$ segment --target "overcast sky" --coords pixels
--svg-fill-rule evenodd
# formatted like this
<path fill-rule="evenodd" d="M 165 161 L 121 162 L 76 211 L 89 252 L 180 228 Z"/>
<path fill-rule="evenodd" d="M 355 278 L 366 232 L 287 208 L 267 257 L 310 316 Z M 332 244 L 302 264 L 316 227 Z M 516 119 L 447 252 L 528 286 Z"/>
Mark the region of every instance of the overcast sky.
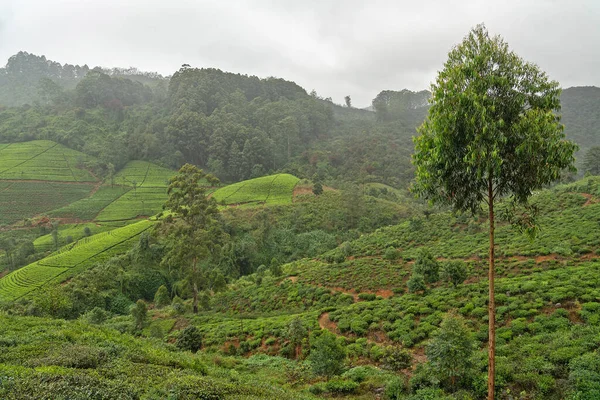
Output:
<path fill-rule="evenodd" d="M 434 79 L 452 46 L 460 41 L 474 25 L 484 22 L 491 33 L 502 35 L 512 48 L 525 59 L 536 63 L 563 86 L 600 85 L 600 0 L 515 0 L 491 1 L 369 0 L 214 0 L 0 0 L 0 65 L 5 64 L 8 57 L 22 50 L 63 63 L 126 67 L 132 66 L 169 76 L 184 63 L 197 67 L 215 67 L 223 70 L 261 76 L 275 76 L 295 81 L 309 91 L 315 89 L 322 97 L 332 97 L 334 102 L 342 103 L 344 95 L 351 95 L 354 106 L 365 107 L 382 89 L 426 90 Z"/>

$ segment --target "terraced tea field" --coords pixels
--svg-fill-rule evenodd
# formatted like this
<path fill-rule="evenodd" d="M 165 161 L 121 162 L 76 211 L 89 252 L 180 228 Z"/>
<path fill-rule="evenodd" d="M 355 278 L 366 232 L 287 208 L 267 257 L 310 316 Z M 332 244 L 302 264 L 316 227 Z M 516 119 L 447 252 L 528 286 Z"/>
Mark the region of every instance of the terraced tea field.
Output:
<path fill-rule="evenodd" d="M 85 238 L 71 245 L 63 247 L 59 252 L 11 273 L 0 280 L 0 301 L 11 301 L 19 298 L 46 284 L 51 281 L 60 282 L 98 262 L 106 259 L 130 246 L 132 240 L 151 226 L 153 222 L 145 220 L 140 222 Z"/>
<path fill-rule="evenodd" d="M 153 187 L 141 187 L 127 192 L 103 209 L 96 218 L 97 221 L 112 221 L 129 220 L 141 216 L 152 216 L 162 211 L 162 207 L 168 197 L 166 192 L 166 188 L 162 187 L 155 188 Z"/>
<path fill-rule="evenodd" d="M 166 188 L 169 184 L 169 179 L 177 173 L 171 169 L 164 168 L 152 163 L 144 161 L 130 161 L 122 170 L 118 172 L 114 179 L 114 183 L 119 185 L 134 186 L 134 181 L 136 187 L 162 187 Z"/>
<path fill-rule="evenodd" d="M 86 237 L 84 229 L 88 228 L 92 236 L 93 235 L 113 229 L 114 227 L 92 223 L 85 223 L 83 224 L 72 224 L 60 225 L 58 229 L 58 237 L 59 247 L 67 245 L 67 238 L 71 238 L 74 242 Z M 54 240 L 52 234 L 47 234 L 36 239 L 33 243 L 36 251 L 46 251 L 54 249 Z"/>
<path fill-rule="evenodd" d="M 288 204 L 292 202 L 294 188 L 300 179 L 290 174 L 277 174 L 253 179 L 226 186 L 226 187 L 216 190 L 212 195 L 218 202 L 222 202 L 229 205 L 238 204 Z"/>
<path fill-rule="evenodd" d="M 0 225 L 8 225 L 17 222 L 26 218 L 31 218 L 39 214 L 63 207 L 82 199 L 89 195 L 95 185 L 91 183 L 81 183 L 75 184 L 64 182 L 37 182 L 15 181 L 0 181 Z"/>
<path fill-rule="evenodd" d="M 130 190 L 130 188 L 119 187 L 101 186 L 92 196 L 81 199 L 65 206 L 54 210 L 48 213 L 49 216 L 53 218 L 69 218 L 84 221 L 89 221 L 95 219 L 98 214 L 106 207 Z"/>
<path fill-rule="evenodd" d="M 38 140 L 22 143 L 0 144 L 0 180 L 39 180 L 73 182 L 93 182 L 98 180 L 91 173 L 81 167 L 83 162 L 93 158 L 85 154 L 68 148 L 52 141 Z"/>

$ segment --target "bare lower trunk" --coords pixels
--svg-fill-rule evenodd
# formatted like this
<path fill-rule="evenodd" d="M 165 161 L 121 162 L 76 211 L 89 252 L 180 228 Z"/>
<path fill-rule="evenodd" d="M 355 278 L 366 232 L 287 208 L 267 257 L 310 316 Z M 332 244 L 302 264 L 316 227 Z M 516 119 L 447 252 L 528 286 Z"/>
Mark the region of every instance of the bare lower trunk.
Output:
<path fill-rule="evenodd" d="M 488 181 L 488 193 L 489 215 L 489 289 L 489 302 L 488 306 L 489 324 L 488 362 L 488 400 L 494 400 L 495 384 L 495 308 L 494 285 L 495 264 L 494 243 L 494 212 L 492 179 L 490 177 Z"/>
<path fill-rule="evenodd" d="M 194 283 L 193 286 L 193 311 L 196 315 L 198 312 L 198 288 L 196 283 Z"/>
<path fill-rule="evenodd" d="M 193 258 L 193 277 L 194 281 L 193 286 L 193 313 L 197 314 L 198 312 L 198 287 L 196 281 L 195 283 L 196 278 L 197 262 L 197 258 Z"/>

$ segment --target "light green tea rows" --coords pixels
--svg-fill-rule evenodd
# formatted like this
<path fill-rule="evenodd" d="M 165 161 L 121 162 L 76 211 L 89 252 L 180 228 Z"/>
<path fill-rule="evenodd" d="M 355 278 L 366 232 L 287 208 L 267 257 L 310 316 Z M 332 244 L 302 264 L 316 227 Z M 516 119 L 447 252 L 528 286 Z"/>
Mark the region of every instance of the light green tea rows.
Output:
<path fill-rule="evenodd" d="M 37 262 L 15 271 L 0 280 L 0 301 L 11 301 L 19 298 L 76 267 L 88 262 L 92 263 L 102 254 L 106 253 L 140 234 L 151 226 L 153 222 L 146 220 L 137 223 L 88 237 L 63 248 L 58 252 Z"/>
<path fill-rule="evenodd" d="M 65 147 L 55 142 L 43 140 L 37 140 L 28 142 L 3 145 L 0 149 L 0 179 L 27 180 L 44 180 L 74 182 L 92 182 L 97 180 L 91 173 L 84 168 L 84 162 L 92 158 L 87 155 Z"/>
<path fill-rule="evenodd" d="M 240 204 L 249 203 L 272 204 L 284 204 L 291 203 L 293 198 L 293 190 L 299 179 L 292 175 L 288 174 L 279 174 L 252 179 L 227 186 L 218 190 L 213 193 L 213 197 L 219 202 L 223 202 L 226 204 Z"/>

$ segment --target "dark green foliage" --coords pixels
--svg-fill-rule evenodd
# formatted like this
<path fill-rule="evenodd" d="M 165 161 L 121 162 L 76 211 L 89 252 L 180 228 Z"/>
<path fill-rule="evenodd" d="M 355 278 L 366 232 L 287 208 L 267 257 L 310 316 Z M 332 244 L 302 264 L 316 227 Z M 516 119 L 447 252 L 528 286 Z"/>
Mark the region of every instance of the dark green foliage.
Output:
<path fill-rule="evenodd" d="M 415 139 L 416 146 L 413 161 L 417 169 L 417 181 L 414 187 L 415 192 L 429 199 L 452 206 L 456 210 L 477 213 L 488 194 L 489 183 L 496 198 L 511 194 L 519 202 L 525 202 L 534 190 L 558 179 L 563 169 L 572 167 L 576 145 L 564 140 L 563 128 L 554 112 L 560 107 L 560 90 L 558 82 L 552 81 L 535 65 L 526 62 L 508 49 L 508 45 L 499 36 L 491 37 L 483 25 L 478 25 L 466 36 L 463 42 L 450 52 L 448 60 L 434 85 L 428 118 L 419 129 L 420 136 Z M 502 97 L 488 95 L 493 90 L 495 94 L 500 89 L 507 93 Z M 494 69 L 489 69 L 489 62 L 498 66 Z M 473 80 L 474 72 L 478 78 Z"/>
<path fill-rule="evenodd" d="M 177 338 L 176 346 L 180 349 L 190 351 L 195 353 L 201 348 L 202 344 L 202 336 L 200 332 L 196 326 L 190 325 L 182 330 Z"/>
<path fill-rule="evenodd" d="M 384 394 L 386 400 L 403 400 L 405 395 L 407 391 L 406 383 L 402 378 L 396 377 L 388 382 L 385 388 Z"/>
<path fill-rule="evenodd" d="M 139 330 L 143 329 L 147 321 L 148 315 L 147 316 L 148 311 L 146 303 L 142 300 L 138 300 L 131 310 L 131 314 L 134 320 L 134 325 L 135 329 Z"/>
<path fill-rule="evenodd" d="M 308 359 L 311 363 L 311 367 L 315 374 L 324 376 L 328 378 L 340 374 L 343 369 L 343 364 L 346 357 L 346 353 L 344 348 L 338 341 L 335 335 L 327 331 L 323 331 L 321 334 L 311 341 L 311 351 Z"/>
<path fill-rule="evenodd" d="M 289 323 L 288 327 L 286 337 L 289 341 L 291 346 L 295 348 L 301 344 L 302 340 L 306 338 L 308 334 L 308 330 L 300 318 L 295 318 Z M 293 355 L 296 356 L 296 354 Z"/>
<path fill-rule="evenodd" d="M 454 315 L 447 315 L 440 325 L 440 329 L 434 334 L 432 339 L 426 348 L 426 352 L 431 371 L 434 377 L 445 387 L 454 390 L 457 388 L 460 382 L 467 382 L 470 377 L 468 376 L 472 363 L 472 357 L 474 349 L 474 343 L 471 332 L 466 328 L 464 318 Z"/>
<path fill-rule="evenodd" d="M 161 285 L 156 292 L 156 293 L 154 297 L 154 302 L 156 307 L 159 308 L 165 307 L 171 303 L 171 299 L 167 290 L 166 286 L 162 285 Z"/>
<path fill-rule="evenodd" d="M 426 90 L 415 92 L 405 89 L 400 91 L 385 90 L 379 93 L 372 102 L 378 120 L 386 122 L 393 121 L 411 122 L 417 124 L 421 122 L 425 116 L 428 106 L 428 100 L 432 94 Z"/>
<path fill-rule="evenodd" d="M 398 371 L 403 370 L 409 368 L 412 364 L 412 354 L 406 349 L 402 347 L 398 346 L 391 346 L 386 349 L 386 353 L 383 360 L 385 367 L 389 369 L 394 371 Z"/>
<path fill-rule="evenodd" d="M 360 293 L 358 296 L 359 299 L 365 301 L 371 301 L 375 300 L 377 296 L 375 294 L 369 293 Z"/>
<path fill-rule="evenodd" d="M 323 188 L 321 183 L 317 181 L 317 182 L 314 183 L 313 188 L 312 190 L 313 194 L 317 195 L 317 196 L 322 194 L 323 192 Z"/>
<path fill-rule="evenodd" d="M 224 284 L 222 273 L 214 268 L 214 264 L 218 262 L 221 256 L 220 250 L 226 237 L 218 220 L 219 212 L 214 199 L 209 199 L 206 195 L 204 187 L 200 186 L 200 182 L 206 175 L 203 171 L 192 165 L 186 163 L 171 181 L 168 190 L 169 198 L 164 207 L 172 212 L 162 221 L 161 232 L 165 239 L 167 251 L 162 261 L 163 266 L 172 267 L 178 272 L 177 278 L 192 292 L 193 302 L 193 312 L 198 313 L 199 290 L 208 289 L 220 290 Z"/>
<path fill-rule="evenodd" d="M 185 305 L 182 299 L 178 296 L 174 296 L 171 305 L 173 309 L 176 313 L 183 314 L 185 311 Z"/>
<path fill-rule="evenodd" d="M 384 258 L 388 260 L 397 260 L 400 256 L 400 251 L 392 247 L 388 247 L 385 251 L 384 254 Z"/>
<path fill-rule="evenodd" d="M 588 173 L 592 175 L 600 175 L 600 146 L 594 146 L 589 149 L 585 154 L 583 162 L 583 172 Z"/>
<path fill-rule="evenodd" d="M 96 307 L 91 310 L 85 314 L 84 313 L 83 318 L 92 324 L 101 324 L 105 322 L 108 318 L 110 315 L 108 312 L 103 309 L 99 307 Z"/>
<path fill-rule="evenodd" d="M 416 293 L 417 292 L 426 290 L 427 288 L 425 284 L 425 279 L 423 275 L 419 274 L 413 272 L 413 273 L 407 283 L 408 290 L 412 293 Z"/>
<path fill-rule="evenodd" d="M 424 277 L 425 283 L 431 284 L 437 282 L 439 279 L 439 264 L 433 257 L 429 251 L 423 250 L 419 255 L 416 260 L 413 269 L 413 275 L 420 275 Z"/>
<path fill-rule="evenodd" d="M 468 275 L 467 267 L 464 262 L 455 260 L 456 261 L 448 261 L 443 263 L 441 269 L 441 277 L 448 282 L 453 284 L 455 286 L 462 283 L 467 279 Z"/>
<path fill-rule="evenodd" d="M 328 381 L 325 385 L 327 391 L 333 394 L 350 394 L 354 393 L 360 384 L 352 380 L 348 380 L 340 379 L 336 378 Z"/>

